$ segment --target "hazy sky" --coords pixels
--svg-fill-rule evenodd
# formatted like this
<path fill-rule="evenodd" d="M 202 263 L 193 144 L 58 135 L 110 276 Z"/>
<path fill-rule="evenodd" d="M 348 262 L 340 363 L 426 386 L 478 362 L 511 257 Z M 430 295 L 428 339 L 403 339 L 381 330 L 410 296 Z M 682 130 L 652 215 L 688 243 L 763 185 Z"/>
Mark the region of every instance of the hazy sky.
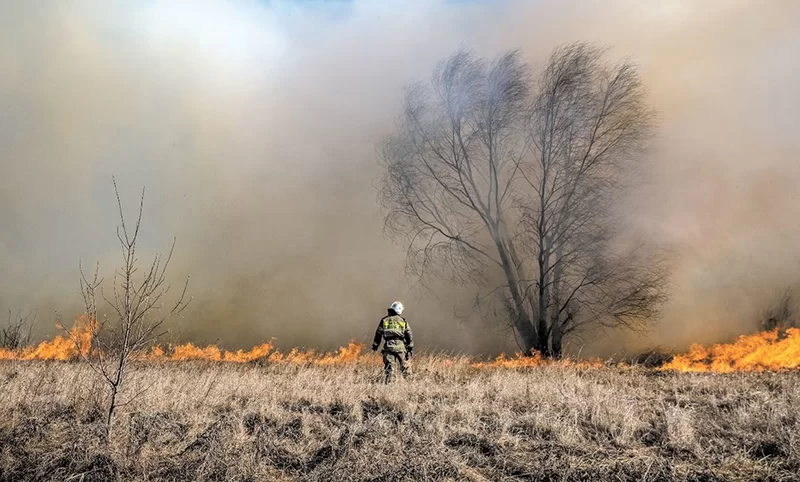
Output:
<path fill-rule="evenodd" d="M 389 302 L 402 299 L 422 346 L 472 350 L 508 348 L 506 337 L 453 320 L 453 308 L 467 309 L 472 291 L 452 289 L 433 296 L 411 288 L 403 276 L 403 249 L 384 239 L 373 181 L 378 169 L 374 145 L 389 132 L 398 113 L 404 83 L 426 78 L 437 61 L 464 44 L 489 57 L 518 46 L 535 67 L 560 43 L 586 39 L 610 46 L 609 59 L 632 56 L 639 64 L 662 125 L 646 162 L 648 177 L 629 202 L 631 225 L 678 254 L 672 297 L 660 326 L 645 340 L 609 335 L 589 348 L 604 353 L 656 343 L 682 346 L 691 340 L 708 341 L 750 329 L 765 301 L 796 281 L 800 266 L 800 208 L 796 194 L 800 181 L 800 93 L 800 4 L 792 0 L 643 1 L 417 1 L 289 2 L 223 1 L 57 2 L 0 0 L 0 308 L 39 308 L 42 333 L 50 330 L 53 310 L 78 310 L 77 264 L 99 261 L 106 278 L 120 258 L 114 241 L 116 220 L 111 175 L 116 175 L 131 216 L 141 185 L 147 186 L 143 248 L 147 253 L 166 249 L 173 234 L 178 240 L 172 272 L 176 280 L 191 273 L 192 308 L 175 325 L 175 334 L 189 339 L 247 346 L 274 335 L 281 344 L 331 345 L 368 337 Z"/>

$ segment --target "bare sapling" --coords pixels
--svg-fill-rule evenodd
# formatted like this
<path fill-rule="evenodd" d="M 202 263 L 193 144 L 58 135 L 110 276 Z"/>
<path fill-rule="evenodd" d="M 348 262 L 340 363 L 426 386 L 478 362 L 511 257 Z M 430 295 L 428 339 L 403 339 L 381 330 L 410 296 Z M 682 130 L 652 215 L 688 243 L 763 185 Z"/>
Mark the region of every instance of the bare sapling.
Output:
<path fill-rule="evenodd" d="M 23 315 L 21 310 L 14 312 L 9 310 L 6 326 L 0 330 L 0 348 L 15 351 L 19 350 L 31 344 L 33 331 L 37 315 L 35 310 Z"/>
<path fill-rule="evenodd" d="M 103 279 L 99 277 L 99 263 L 89 276 L 80 265 L 80 288 L 84 303 L 86 326 L 81 330 L 68 330 L 80 356 L 103 381 L 108 390 L 108 403 L 106 411 L 106 436 L 110 435 L 114 415 L 117 408 L 131 401 L 136 395 L 125 402 L 120 402 L 120 395 L 129 366 L 136 356 L 143 353 L 167 332 L 163 326 L 168 319 L 181 313 L 192 299 L 186 300 L 188 276 L 179 295 L 174 302 L 168 303 L 167 298 L 170 288 L 166 275 L 174 250 L 176 241 L 174 237 L 167 255 L 157 254 L 145 269 L 141 271 L 137 252 L 143 212 L 145 192 L 143 187 L 135 225 L 131 228 L 126 222 L 118 189 L 114 178 L 113 182 L 120 218 L 117 234 L 121 249 L 123 262 L 114 272 L 112 289 L 109 297 L 102 289 Z M 98 315 L 98 293 L 105 303 L 108 314 Z M 79 333 L 90 334 L 89 342 L 84 338 Z"/>

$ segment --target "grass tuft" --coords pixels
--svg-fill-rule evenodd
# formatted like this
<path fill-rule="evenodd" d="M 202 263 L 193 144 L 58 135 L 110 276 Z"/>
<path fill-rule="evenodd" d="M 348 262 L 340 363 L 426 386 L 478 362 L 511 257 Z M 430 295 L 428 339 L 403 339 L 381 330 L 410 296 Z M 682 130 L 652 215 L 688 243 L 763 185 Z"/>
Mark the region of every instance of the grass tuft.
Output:
<path fill-rule="evenodd" d="M 526 369 L 469 369 L 436 357 L 419 356 L 411 378 L 387 386 L 381 383 L 381 366 L 296 367 L 276 364 L 230 364 L 195 362 L 134 363 L 110 440 L 104 441 L 101 393 L 91 371 L 81 363 L 7 361 L 0 364 L 0 480 L 118 480 L 351 481 L 486 480 L 552 481 L 649 480 L 657 481 L 796 480 L 800 465 L 800 416 L 800 376 L 797 372 L 712 374 L 657 372 L 644 368 L 546 366 Z"/>

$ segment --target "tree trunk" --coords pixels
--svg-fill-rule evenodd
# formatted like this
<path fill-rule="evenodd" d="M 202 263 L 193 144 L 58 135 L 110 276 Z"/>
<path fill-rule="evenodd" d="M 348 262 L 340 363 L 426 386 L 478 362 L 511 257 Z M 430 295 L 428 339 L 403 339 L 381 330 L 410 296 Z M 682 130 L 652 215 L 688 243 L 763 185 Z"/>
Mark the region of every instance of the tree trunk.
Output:
<path fill-rule="evenodd" d="M 555 265 L 553 271 L 553 303 L 554 307 L 550 322 L 551 323 L 550 334 L 550 338 L 552 357 L 559 360 L 562 356 L 562 347 L 563 329 L 560 310 L 562 305 L 561 295 L 561 291 L 564 269 L 563 262 L 563 244 L 559 243 L 556 248 L 555 253 Z"/>
<path fill-rule="evenodd" d="M 532 355 L 532 350 L 538 349 L 538 342 L 535 330 L 530 316 L 526 309 L 526 300 L 524 294 L 520 292 L 519 281 L 517 273 L 512 265 L 507 249 L 500 238 L 496 235 L 495 239 L 496 245 L 503 269 L 508 282 L 509 289 L 514 307 L 514 327 L 521 339 L 523 346 L 524 354 L 528 356 Z"/>
<path fill-rule="evenodd" d="M 551 354 L 554 359 L 560 359 L 562 356 L 562 340 L 563 336 L 561 324 L 557 321 L 555 321 L 552 327 L 550 340 L 551 346 Z"/>
<path fill-rule="evenodd" d="M 116 407 L 116 399 L 118 388 L 116 385 L 111 385 L 111 394 L 110 401 L 107 413 L 106 436 L 108 440 L 110 437 L 114 412 Z"/>
<path fill-rule="evenodd" d="M 515 319 L 515 328 L 517 332 L 522 340 L 524 353 L 525 356 L 532 356 L 534 350 L 538 351 L 536 334 L 533 328 L 531 320 L 527 312 L 523 309 L 517 311 Z"/>
<path fill-rule="evenodd" d="M 538 336 L 537 345 L 537 349 L 543 357 L 547 358 L 551 356 L 549 345 L 549 341 L 550 331 L 548 325 L 549 290 L 548 285 L 549 257 L 546 252 L 549 248 L 547 237 L 540 234 L 540 238 L 538 260 L 538 267 L 539 271 L 537 297 L 538 306 L 537 313 L 537 332 Z"/>
<path fill-rule="evenodd" d="M 547 290 L 539 288 L 538 299 L 539 309 L 537 315 L 537 339 L 536 350 L 539 351 L 542 356 L 546 358 L 551 356 L 549 344 L 550 330 L 548 329 L 547 316 L 547 308 L 546 304 Z"/>

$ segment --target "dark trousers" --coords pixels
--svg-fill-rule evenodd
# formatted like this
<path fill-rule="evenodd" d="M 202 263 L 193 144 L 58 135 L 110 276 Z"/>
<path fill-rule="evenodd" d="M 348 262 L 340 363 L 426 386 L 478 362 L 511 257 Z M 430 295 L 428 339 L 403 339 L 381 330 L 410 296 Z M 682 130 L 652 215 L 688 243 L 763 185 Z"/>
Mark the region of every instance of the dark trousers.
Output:
<path fill-rule="evenodd" d="M 408 376 L 409 363 L 406 359 L 406 353 L 404 352 L 383 350 L 383 356 L 385 379 L 386 383 L 391 382 L 396 376 L 397 371 L 399 370 L 404 378 Z"/>

